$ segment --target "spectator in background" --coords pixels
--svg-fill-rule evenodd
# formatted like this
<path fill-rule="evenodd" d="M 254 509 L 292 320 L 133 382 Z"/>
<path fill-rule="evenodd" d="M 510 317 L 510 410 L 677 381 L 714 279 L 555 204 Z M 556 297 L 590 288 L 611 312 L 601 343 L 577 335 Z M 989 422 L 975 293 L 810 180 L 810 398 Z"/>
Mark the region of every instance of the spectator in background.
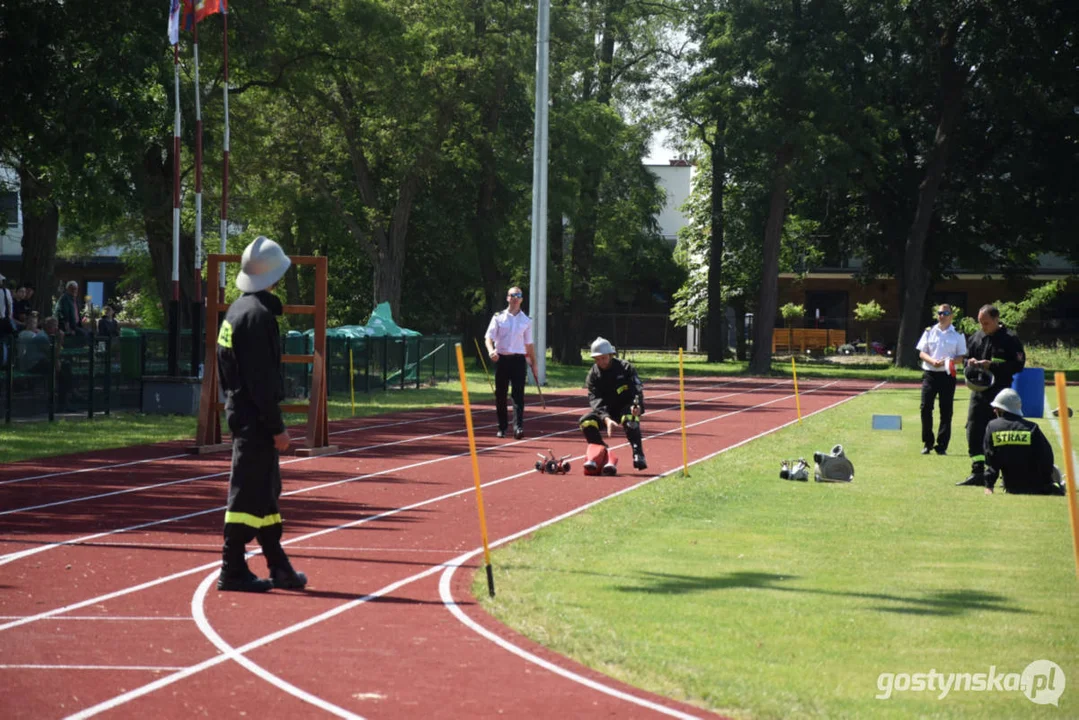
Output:
<path fill-rule="evenodd" d="M 114 316 L 114 311 L 111 305 L 107 304 L 103 306 L 103 315 L 97 323 L 97 335 L 104 337 L 119 337 L 120 333 L 119 325 Z"/>
<path fill-rule="evenodd" d="M 14 295 L 15 305 L 14 316 L 17 322 L 25 325 L 32 312 L 32 298 L 34 294 L 34 289 L 33 285 L 27 282 L 21 282 Z"/>
<path fill-rule="evenodd" d="M 40 330 L 37 312 L 31 312 L 22 331 L 17 335 L 18 359 L 19 369 L 26 372 L 32 372 L 37 364 L 43 360 L 47 361 L 50 341 L 48 336 Z"/>
<path fill-rule="evenodd" d="M 64 341 L 64 334 L 59 328 L 58 321 L 53 316 L 45 319 L 44 332 L 34 336 L 30 342 L 36 351 L 37 360 L 31 370 L 46 375 L 50 372 L 54 372 L 57 384 L 57 393 L 58 409 L 62 412 L 67 412 L 69 408 L 68 404 L 69 398 L 78 401 L 83 399 L 72 392 L 73 382 L 73 373 L 69 362 L 62 360 L 62 353 Z M 50 356 L 55 352 L 56 360 L 54 365 L 50 360 Z M 52 346 L 56 342 L 55 351 Z"/>
<path fill-rule="evenodd" d="M 65 291 L 54 307 L 54 315 L 58 323 L 59 330 L 67 335 L 76 334 L 81 334 L 81 322 L 77 299 L 79 284 L 74 281 L 69 281 L 65 286 Z"/>
<path fill-rule="evenodd" d="M 916 347 L 922 362 L 923 375 L 921 394 L 921 414 L 922 454 L 928 454 L 934 450 L 940 455 L 946 454 L 950 439 L 956 381 L 955 366 L 960 366 L 967 352 L 966 338 L 952 326 L 952 307 L 943 303 L 937 310 L 938 324 L 926 328 Z M 933 405 L 938 397 L 940 408 L 940 424 L 934 443 L 933 424 Z"/>
<path fill-rule="evenodd" d="M 0 368 L 7 365 L 9 353 L 9 348 L 13 343 L 13 339 L 19 329 L 14 317 L 14 300 L 11 292 L 6 288 L 6 278 L 0 273 Z"/>

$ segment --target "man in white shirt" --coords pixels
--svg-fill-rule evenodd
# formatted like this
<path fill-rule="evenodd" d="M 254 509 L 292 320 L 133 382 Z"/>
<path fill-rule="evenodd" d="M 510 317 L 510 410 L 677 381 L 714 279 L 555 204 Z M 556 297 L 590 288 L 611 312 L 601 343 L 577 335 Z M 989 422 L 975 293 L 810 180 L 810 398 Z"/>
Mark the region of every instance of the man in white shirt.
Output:
<path fill-rule="evenodd" d="M 19 328 L 14 317 L 14 300 L 11 292 L 6 288 L 6 277 L 0 274 L 0 367 L 6 366 L 8 360 L 9 346 L 14 347 L 14 339 Z"/>
<path fill-rule="evenodd" d="M 490 359 L 495 363 L 495 396 L 498 425 L 497 437 L 504 438 L 508 427 L 507 390 L 512 382 L 512 397 L 514 405 L 514 438 L 519 439 L 523 438 L 524 389 L 527 371 L 526 366 L 534 365 L 534 347 L 532 341 L 532 322 L 521 309 L 523 294 L 519 287 L 510 287 L 507 296 L 508 307 L 492 317 L 485 335 L 485 342 Z"/>
<path fill-rule="evenodd" d="M 950 439 L 954 396 L 956 384 L 956 366 L 962 366 L 962 359 L 967 353 L 966 338 L 952 326 L 953 312 L 949 304 L 941 304 L 937 310 L 938 324 L 926 328 L 917 345 L 923 370 L 921 402 L 922 455 L 929 454 L 932 449 L 939 455 L 945 455 Z M 933 423 L 933 401 L 939 396 L 940 409 L 940 426 L 934 442 Z"/>

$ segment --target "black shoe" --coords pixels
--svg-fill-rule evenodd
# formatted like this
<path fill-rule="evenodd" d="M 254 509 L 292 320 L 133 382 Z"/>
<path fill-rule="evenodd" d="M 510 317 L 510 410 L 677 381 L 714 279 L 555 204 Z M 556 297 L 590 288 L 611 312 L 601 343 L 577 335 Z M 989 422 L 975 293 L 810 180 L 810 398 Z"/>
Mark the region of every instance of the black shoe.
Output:
<path fill-rule="evenodd" d="M 524 433 L 523 427 L 517 427 L 514 431 L 514 438 L 518 440 L 523 439 Z"/>
<path fill-rule="evenodd" d="M 946 455 L 946 451 L 945 449 L 938 446 L 934 448 L 934 450 L 937 455 L 944 456 Z"/>
<path fill-rule="evenodd" d="M 643 470 L 647 469 L 647 464 L 643 453 L 635 453 L 633 456 L 633 465 L 635 469 L 639 470 Z"/>
<path fill-rule="evenodd" d="M 920 450 L 922 455 L 927 455 L 931 453 L 931 448 L 929 447 L 924 447 Z"/>
<path fill-rule="evenodd" d="M 599 468 L 596 462 L 590 460 L 583 463 L 582 467 L 586 472 L 590 473 L 594 473 L 598 472 Z"/>
<path fill-rule="evenodd" d="M 973 472 L 966 479 L 960 482 L 956 483 L 956 486 L 985 486 L 984 474 L 980 472 Z"/>
<path fill-rule="evenodd" d="M 617 473 L 617 466 L 612 463 L 607 463 L 602 469 L 602 474 L 606 476 L 615 476 Z"/>
<path fill-rule="evenodd" d="M 286 589 L 303 590 L 307 583 L 307 578 L 304 573 L 295 571 L 291 568 L 284 569 L 276 568 L 271 573 L 270 581 L 273 588 Z"/>
<path fill-rule="evenodd" d="M 505 438 L 507 432 L 503 429 L 499 429 L 496 434 L 496 437 L 502 439 L 500 438 Z"/>
<path fill-rule="evenodd" d="M 229 591 L 259 593 L 270 591 L 274 587 L 274 583 L 268 579 L 263 579 L 259 578 L 249 571 L 246 575 L 235 576 L 220 574 L 217 584 L 217 590 L 222 591 Z"/>

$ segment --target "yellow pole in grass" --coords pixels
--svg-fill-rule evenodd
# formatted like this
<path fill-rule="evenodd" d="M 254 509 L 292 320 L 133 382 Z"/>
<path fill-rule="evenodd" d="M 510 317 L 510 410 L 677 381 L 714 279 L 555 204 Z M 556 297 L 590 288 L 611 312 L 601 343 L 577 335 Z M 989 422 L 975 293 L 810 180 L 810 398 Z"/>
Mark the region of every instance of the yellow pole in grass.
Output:
<path fill-rule="evenodd" d="M 798 388 L 797 376 L 795 359 L 792 354 L 791 360 L 794 388 L 798 421 L 801 423 L 802 419 L 802 415 L 800 407 L 800 398 Z"/>
<path fill-rule="evenodd" d="M 1055 372 L 1055 383 L 1057 392 L 1060 424 L 1064 457 L 1064 463 L 1070 519 L 1073 538 L 1073 552 L 1076 565 L 1076 573 L 1079 578 L 1079 506 L 1077 506 L 1075 469 L 1073 459 L 1066 393 L 1066 385 L 1065 372 Z"/>
<path fill-rule="evenodd" d="M 471 413 L 463 355 L 460 343 L 455 343 L 457 361 L 462 390 L 465 418 L 478 505 L 478 510 L 485 562 L 488 587 L 490 596 L 495 597 L 493 573 L 490 556 L 481 483 L 480 478 L 474 432 Z"/>
<path fill-rule="evenodd" d="M 685 407 L 683 350 L 680 346 L 679 351 L 679 386 L 681 417 L 681 427 L 683 458 L 683 471 L 684 477 L 688 477 L 688 452 L 686 426 Z"/>
<path fill-rule="evenodd" d="M 484 354 L 481 349 L 478 343 L 478 341 L 474 336 L 474 342 L 476 346 L 477 352 L 484 370 L 490 386 L 493 393 L 494 393 L 495 389 L 490 377 L 484 358 Z"/>
<path fill-rule="evenodd" d="M 350 341 L 349 346 L 349 367 L 350 371 L 349 380 L 351 400 L 352 416 L 355 417 L 355 401 L 354 378 L 354 370 L 353 349 Z"/>

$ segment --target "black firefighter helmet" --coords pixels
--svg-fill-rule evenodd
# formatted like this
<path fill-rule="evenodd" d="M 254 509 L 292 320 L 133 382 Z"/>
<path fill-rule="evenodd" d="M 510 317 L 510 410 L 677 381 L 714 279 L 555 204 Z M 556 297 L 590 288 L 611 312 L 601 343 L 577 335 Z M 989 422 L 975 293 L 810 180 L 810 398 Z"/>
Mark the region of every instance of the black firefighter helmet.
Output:
<path fill-rule="evenodd" d="M 981 367 L 968 365 L 964 370 L 964 380 L 968 389 L 975 392 L 982 392 L 988 389 L 993 385 L 994 379 L 993 373 L 987 369 Z"/>

